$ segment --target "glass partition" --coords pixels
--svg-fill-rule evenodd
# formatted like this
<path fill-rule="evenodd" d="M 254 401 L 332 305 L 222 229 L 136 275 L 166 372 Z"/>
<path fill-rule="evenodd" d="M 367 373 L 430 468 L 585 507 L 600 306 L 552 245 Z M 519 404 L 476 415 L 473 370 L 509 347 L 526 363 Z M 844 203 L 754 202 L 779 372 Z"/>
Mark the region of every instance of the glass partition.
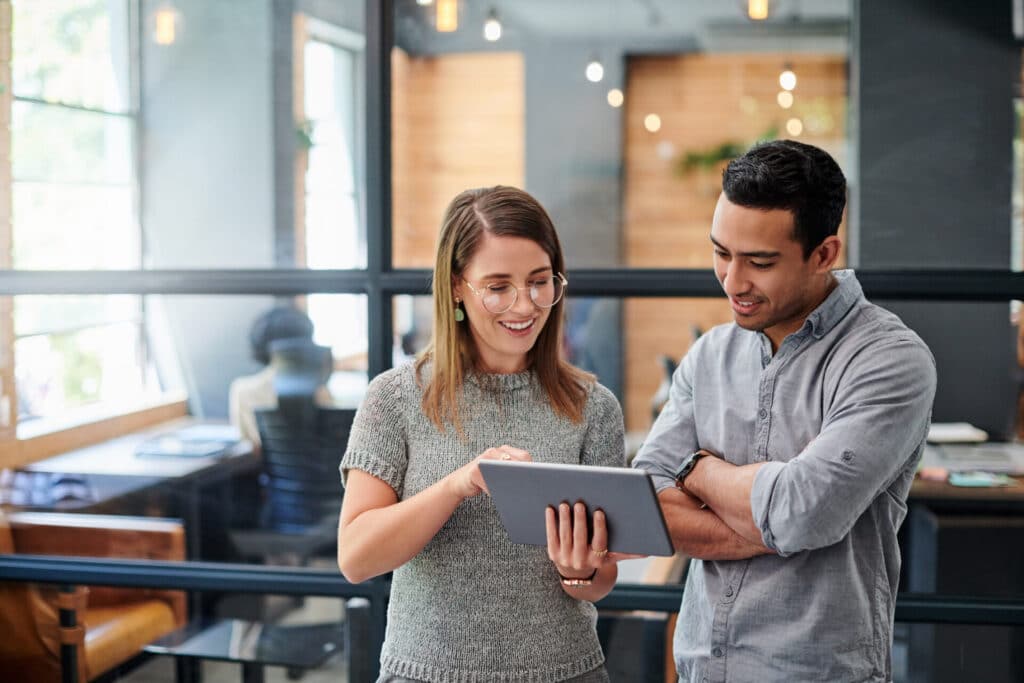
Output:
<path fill-rule="evenodd" d="M 764 23 L 748 19 L 744 3 L 693 3 L 660 5 L 614 2 L 459 2 L 449 25 L 441 14 L 445 4 L 395 0 L 395 47 L 392 54 L 392 109 L 393 259 L 397 267 L 427 267 L 446 203 L 462 189 L 498 184 L 517 185 L 536 195 L 550 212 L 574 267 L 707 267 L 706 238 L 724 164 L 760 138 L 791 137 L 827 148 L 851 176 L 848 120 L 849 4 L 836 2 L 780 8 Z"/>

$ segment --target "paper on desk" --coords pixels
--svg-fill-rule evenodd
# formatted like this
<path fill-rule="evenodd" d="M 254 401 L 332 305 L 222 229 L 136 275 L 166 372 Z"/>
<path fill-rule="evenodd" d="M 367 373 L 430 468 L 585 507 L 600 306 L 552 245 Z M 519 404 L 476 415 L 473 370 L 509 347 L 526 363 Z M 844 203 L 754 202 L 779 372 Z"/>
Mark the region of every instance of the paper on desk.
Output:
<path fill-rule="evenodd" d="M 1004 474 L 985 472 L 952 472 L 949 476 L 949 483 L 955 486 L 966 487 L 997 487 L 1016 486 L 1015 480 Z"/>
<path fill-rule="evenodd" d="M 987 441 L 988 435 L 985 431 L 965 422 L 953 422 L 949 423 L 931 423 L 927 437 L 927 441 L 933 443 L 981 443 Z"/>

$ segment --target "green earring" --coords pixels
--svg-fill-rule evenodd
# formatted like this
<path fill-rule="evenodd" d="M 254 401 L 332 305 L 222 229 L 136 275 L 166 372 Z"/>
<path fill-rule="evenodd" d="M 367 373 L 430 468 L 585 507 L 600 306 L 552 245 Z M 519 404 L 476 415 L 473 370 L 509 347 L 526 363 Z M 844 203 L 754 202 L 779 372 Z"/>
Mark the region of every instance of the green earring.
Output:
<path fill-rule="evenodd" d="M 463 322 L 465 319 L 465 314 L 461 307 L 460 308 L 457 301 L 456 306 L 454 314 L 454 318 L 456 322 Z"/>

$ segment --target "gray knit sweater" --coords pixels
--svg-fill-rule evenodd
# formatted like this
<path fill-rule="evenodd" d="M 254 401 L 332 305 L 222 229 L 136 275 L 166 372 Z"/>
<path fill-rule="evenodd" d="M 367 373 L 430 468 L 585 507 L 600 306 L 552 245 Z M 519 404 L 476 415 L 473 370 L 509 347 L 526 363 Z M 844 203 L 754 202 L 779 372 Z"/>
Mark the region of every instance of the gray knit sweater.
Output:
<path fill-rule="evenodd" d="M 543 547 L 511 544 L 490 498 L 484 494 L 464 501 L 425 548 L 393 574 L 386 638 L 381 657 L 382 671 L 407 678 L 448 683 L 499 681 L 555 682 L 569 679 L 596 668 L 604 662 L 595 629 L 596 611 L 591 603 L 573 599 L 562 590 L 557 572 Z M 611 466 L 625 465 L 622 413 L 615 397 L 599 383 L 590 390 L 582 423 L 576 424 L 556 414 L 532 371 L 506 375 L 470 375 L 464 384 L 460 406 L 465 441 L 450 426 L 443 434 L 421 413 L 421 392 L 411 363 L 375 377 L 358 412 L 341 465 L 343 476 L 350 468 L 365 471 L 390 484 L 401 500 L 417 494 L 491 447 L 506 444 L 527 450 L 535 461 Z"/>

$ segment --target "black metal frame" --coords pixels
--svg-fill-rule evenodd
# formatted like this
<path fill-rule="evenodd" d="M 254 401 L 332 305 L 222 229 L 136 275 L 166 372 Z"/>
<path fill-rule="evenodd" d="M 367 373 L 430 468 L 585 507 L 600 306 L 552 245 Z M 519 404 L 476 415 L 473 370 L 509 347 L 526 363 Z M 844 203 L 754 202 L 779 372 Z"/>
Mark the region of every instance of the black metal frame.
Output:
<path fill-rule="evenodd" d="M 83 584 L 124 587 L 330 597 L 340 598 L 363 597 L 371 602 L 370 616 L 374 647 L 382 644 L 389 584 L 383 581 L 371 581 L 359 584 L 349 583 L 335 572 L 302 568 L 234 565 L 227 563 L 182 562 L 19 555 L 0 555 L 0 578 L 6 581 L 26 581 L 57 584 L 66 587 Z M 948 623 L 985 625 L 1024 626 L 1024 598 L 981 598 L 965 596 L 902 593 L 897 597 L 896 621 L 907 623 Z M 646 610 L 666 612 L 678 611 L 683 592 L 683 585 L 661 585 L 617 584 L 609 595 L 597 603 L 598 608 L 612 610 Z"/>

